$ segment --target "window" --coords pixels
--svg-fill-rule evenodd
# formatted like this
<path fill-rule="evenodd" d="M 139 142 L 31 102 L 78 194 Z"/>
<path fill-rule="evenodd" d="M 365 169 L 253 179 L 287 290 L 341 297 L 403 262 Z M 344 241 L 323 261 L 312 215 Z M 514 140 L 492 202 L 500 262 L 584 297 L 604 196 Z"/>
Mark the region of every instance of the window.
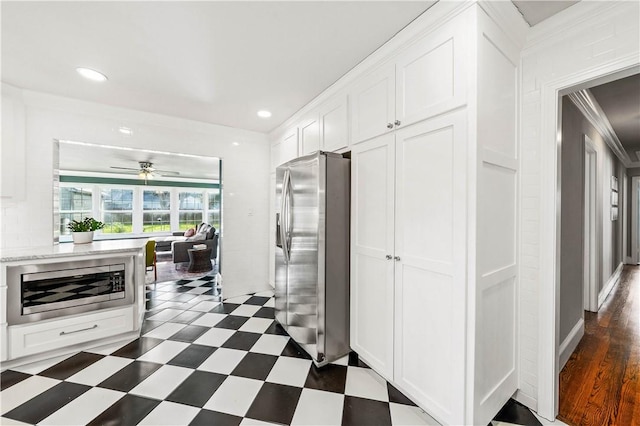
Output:
<path fill-rule="evenodd" d="M 208 191 L 208 203 L 207 222 L 213 226 L 217 229 L 220 229 L 220 194 L 219 190 Z"/>
<path fill-rule="evenodd" d="M 72 220 L 82 220 L 83 218 L 92 216 L 92 188 L 70 187 L 60 187 L 60 235 L 70 235 L 70 232 L 67 226 Z"/>
<path fill-rule="evenodd" d="M 101 191 L 101 201 L 102 221 L 106 224 L 102 231 L 104 234 L 112 233 L 133 233 L 133 190 L 129 189 L 115 189 L 103 188 Z"/>
<path fill-rule="evenodd" d="M 203 192 L 179 192 L 179 230 L 187 230 L 190 228 L 196 228 L 203 220 Z"/>
<path fill-rule="evenodd" d="M 143 232 L 166 232 L 170 231 L 170 191 L 152 190 L 143 190 Z"/>

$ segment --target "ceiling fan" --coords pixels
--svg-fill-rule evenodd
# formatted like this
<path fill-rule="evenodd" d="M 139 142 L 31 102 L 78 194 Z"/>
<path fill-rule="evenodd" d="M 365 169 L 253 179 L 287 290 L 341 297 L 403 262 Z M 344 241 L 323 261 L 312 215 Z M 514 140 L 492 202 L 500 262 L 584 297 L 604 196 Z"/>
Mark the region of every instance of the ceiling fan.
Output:
<path fill-rule="evenodd" d="M 171 175 L 176 176 L 181 174 L 175 171 L 161 170 L 153 168 L 153 163 L 145 161 L 139 161 L 139 168 L 135 168 L 121 167 L 111 166 L 112 169 L 125 170 L 135 171 L 140 179 L 144 179 L 146 184 L 148 180 L 153 179 L 157 175 L 162 176 Z"/>

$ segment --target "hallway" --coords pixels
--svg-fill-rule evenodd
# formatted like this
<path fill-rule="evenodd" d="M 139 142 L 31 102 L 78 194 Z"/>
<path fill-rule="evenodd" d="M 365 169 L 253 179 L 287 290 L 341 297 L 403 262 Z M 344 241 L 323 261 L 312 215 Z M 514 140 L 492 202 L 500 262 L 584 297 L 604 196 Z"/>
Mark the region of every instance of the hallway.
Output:
<path fill-rule="evenodd" d="M 619 285 L 614 288 L 598 313 L 585 312 L 585 335 L 560 374 L 560 403 L 558 419 L 572 425 L 627 425 L 640 424 L 640 387 L 639 383 L 640 347 L 640 266 L 625 266 Z"/>

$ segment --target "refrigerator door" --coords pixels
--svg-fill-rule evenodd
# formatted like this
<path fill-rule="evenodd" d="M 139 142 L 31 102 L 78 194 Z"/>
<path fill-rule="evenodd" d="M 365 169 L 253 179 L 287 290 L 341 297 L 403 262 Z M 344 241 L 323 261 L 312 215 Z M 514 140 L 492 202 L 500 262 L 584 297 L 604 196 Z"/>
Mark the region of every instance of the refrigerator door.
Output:
<path fill-rule="evenodd" d="M 284 227 L 286 224 L 282 208 L 284 181 L 285 174 L 289 170 L 280 166 L 276 171 L 276 206 L 278 206 L 279 210 L 276 216 L 276 233 L 275 268 L 275 318 L 282 325 L 286 325 L 287 299 L 287 264 L 285 260 L 283 248 L 283 237 Z"/>

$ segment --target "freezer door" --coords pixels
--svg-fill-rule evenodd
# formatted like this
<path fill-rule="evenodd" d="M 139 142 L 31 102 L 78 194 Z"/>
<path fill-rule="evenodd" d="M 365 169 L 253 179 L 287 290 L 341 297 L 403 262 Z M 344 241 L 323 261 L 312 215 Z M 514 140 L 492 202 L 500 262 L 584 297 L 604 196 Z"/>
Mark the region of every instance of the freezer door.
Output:
<path fill-rule="evenodd" d="M 281 325 L 286 325 L 287 305 L 287 264 L 284 257 L 283 239 L 282 233 L 285 225 L 285 218 L 282 210 L 283 190 L 285 173 L 288 169 L 279 166 L 276 171 L 276 205 L 278 210 L 276 214 L 276 232 L 275 265 L 275 318 Z"/>

